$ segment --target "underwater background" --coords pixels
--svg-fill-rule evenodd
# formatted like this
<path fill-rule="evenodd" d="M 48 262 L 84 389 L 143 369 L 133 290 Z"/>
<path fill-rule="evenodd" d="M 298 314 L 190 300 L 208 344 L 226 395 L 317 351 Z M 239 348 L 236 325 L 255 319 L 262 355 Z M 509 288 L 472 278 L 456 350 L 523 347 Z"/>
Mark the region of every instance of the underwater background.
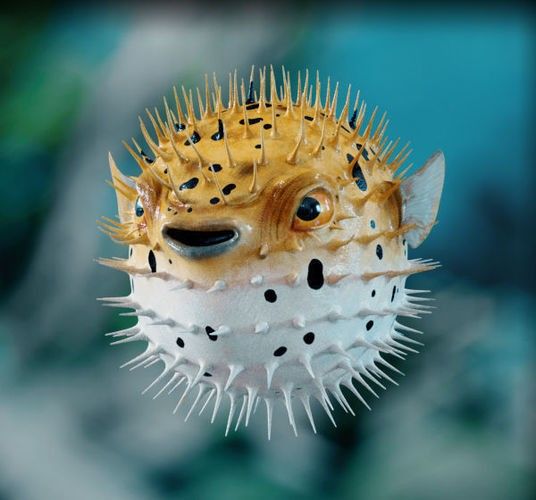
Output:
<path fill-rule="evenodd" d="M 213 5 L 206 2 L 93 4 L 43 2 L 24 9 L 3 10 L 0 19 L 0 500 L 97 499 L 411 499 L 535 499 L 536 404 L 535 357 L 536 310 L 535 19 L 534 10 L 522 3 L 375 4 L 302 1 L 294 4 L 249 2 Z M 309 69 L 359 89 L 368 103 L 390 113 L 390 135 L 411 141 L 416 167 L 438 148 L 444 151 L 448 165 L 438 225 L 412 257 L 435 258 L 443 268 L 408 280 L 412 288 L 431 289 L 439 308 L 416 324 L 424 330 L 425 347 L 399 366 L 407 375 L 374 402 L 371 413 L 353 400 L 356 418 L 336 410 L 337 430 L 324 418 L 315 437 L 305 424 L 296 439 L 284 419 L 276 420 L 271 442 L 266 441 L 264 414 L 246 428 L 223 438 L 224 418 L 211 426 L 204 417 L 187 421 L 172 412 L 174 399 L 139 395 L 158 372 L 157 366 L 130 372 L 117 368 L 139 350 L 140 346 L 109 347 L 105 332 L 128 326 L 132 322 L 97 304 L 96 297 L 128 293 L 128 277 L 97 265 L 95 258 L 127 255 L 96 228 L 97 218 L 116 214 L 114 192 L 104 183 L 109 177 L 107 155 L 110 150 L 124 172 L 137 172 L 120 141 L 138 135 L 137 116 L 147 107 L 159 106 L 174 84 L 201 85 L 204 73 L 217 72 L 221 82 L 234 67 L 248 76 L 251 63 L 283 65 L 290 71 Z"/>

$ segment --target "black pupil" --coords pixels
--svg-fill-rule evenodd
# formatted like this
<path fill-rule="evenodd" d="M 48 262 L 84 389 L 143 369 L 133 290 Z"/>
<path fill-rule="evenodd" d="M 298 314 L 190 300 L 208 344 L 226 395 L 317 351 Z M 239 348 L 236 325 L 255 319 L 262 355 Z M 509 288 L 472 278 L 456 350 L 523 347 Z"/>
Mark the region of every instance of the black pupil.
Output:
<path fill-rule="evenodd" d="M 309 221 L 313 220 L 320 215 L 321 211 L 321 206 L 318 200 L 314 198 L 307 196 L 303 198 L 297 211 L 297 216 L 301 219 L 305 221 Z"/>
<path fill-rule="evenodd" d="M 138 199 L 136 202 L 135 209 L 136 216 L 140 217 L 141 216 L 144 214 L 144 210 L 143 207 Z"/>

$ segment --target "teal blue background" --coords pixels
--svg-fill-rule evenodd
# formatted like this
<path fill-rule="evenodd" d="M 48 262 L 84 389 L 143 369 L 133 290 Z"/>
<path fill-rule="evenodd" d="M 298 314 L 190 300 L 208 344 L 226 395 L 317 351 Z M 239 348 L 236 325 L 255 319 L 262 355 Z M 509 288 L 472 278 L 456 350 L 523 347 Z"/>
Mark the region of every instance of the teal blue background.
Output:
<path fill-rule="evenodd" d="M 213 7 L 203 4 L 111 6 L 46 5 L 0 14 L 0 230 L 2 235 L 0 277 L 0 499 L 114 498 L 137 499 L 361 498 L 372 499 L 533 499 L 534 453 L 535 211 L 534 117 L 535 105 L 534 11 L 517 3 L 477 5 L 378 4 L 374 6 L 301 2 L 290 7 L 249 4 Z M 111 150 L 123 170 L 136 172 L 119 141 L 138 135 L 136 118 L 146 106 L 157 106 L 175 83 L 200 84 L 204 73 L 217 70 L 221 79 L 235 67 L 247 75 L 251 64 L 283 64 L 291 71 L 311 69 L 360 90 L 367 102 L 389 112 L 391 135 L 412 143 L 412 161 L 419 167 L 437 148 L 445 151 L 448 172 L 437 227 L 413 256 L 438 259 L 442 269 L 410 279 L 412 287 L 432 289 L 439 309 L 418 323 L 425 332 L 423 352 L 399 366 L 407 375 L 374 403 L 372 413 L 359 407 L 356 418 L 337 411 L 338 429 L 323 420 L 317 437 L 305 430 L 295 439 L 282 419 L 276 425 L 272 442 L 265 441 L 263 424 L 222 438 L 223 419 L 210 427 L 205 418 L 185 422 L 171 414 L 174 401 L 138 396 L 157 371 L 125 373 L 117 367 L 139 349 L 109 347 L 103 333 L 129 324 L 95 302 L 95 297 L 127 292 L 127 279 L 99 267 L 93 259 L 126 253 L 96 230 L 95 219 L 115 214 L 115 196 L 103 181 L 109 177 L 106 155 Z"/>

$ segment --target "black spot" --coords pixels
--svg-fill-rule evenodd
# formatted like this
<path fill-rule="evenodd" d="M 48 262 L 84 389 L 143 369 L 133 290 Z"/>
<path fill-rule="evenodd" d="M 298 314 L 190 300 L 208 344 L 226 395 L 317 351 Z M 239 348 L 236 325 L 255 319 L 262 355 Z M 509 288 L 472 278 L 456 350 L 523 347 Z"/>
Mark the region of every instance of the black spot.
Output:
<path fill-rule="evenodd" d="M 150 164 L 154 163 L 154 160 L 147 155 L 142 149 L 140 152 L 140 154 L 142 157 L 146 162 L 146 163 Z"/>
<path fill-rule="evenodd" d="M 176 343 L 180 348 L 184 348 L 185 344 L 183 339 L 181 337 L 177 337 L 176 342 Z"/>
<path fill-rule="evenodd" d="M 194 144 L 200 141 L 201 139 L 201 138 L 197 131 L 194 131 L 190 138 L 186 140 L 184 144 L 186 145 L 190 145 L 190 141 Z"/>
<path fill-rule="evenodd" d="M 374 229 L 375 229 L 376 225 L 375 221 L 373 220 L 371 220 L 370 223 L 371 228 Z"/>
<path fill-rule="evenodd" d="M 228 184 L 222 188 L 222 192 L 226 195 L 229 195 L 236 187 L 237 186 L 233 183 L 229 183 L 231 184 Z"/>
<path fill-rule="evenodd" d="M 221 119 L 218 119 L 218 131 L 211 136 L 211 139 L 215 141 L 222 140 L 224 136 L 223 123 Z"/>
<path fill-rule="evenodd" d="M 379 260 L 380 258 L 380 261 L 383 257 L 383 249 L 381 245 L 379 243 L 376 247 L 376 254 Z"/>
<path fill-rule="evenodd" d="M 171 259 L 168 259 L 169 264 L 172 264 L 173 263 Z"/>
<path fill-rule="evenodd" d="M 391 302 L 393 302 L 395 297 L 396 291 L 396 286 L 393 286 L 391 298 Z"/>
<path fill-rule="evenodd" d="M 262 121 L 263 121 L 263 118 L 259 117 L 257 118 L 248 118 L 248 123 L 249 125 L 253 125 Z M 245 124 L 244 119 L 242 119 L 238 122 L 243 125 Z"/>
<path fill-rule="evenodd" d="M 324 282 L 323 269 L 323 265 L 321 261 L 317 259 L 312 259 L 309 264 L 308 269 L 307 281 L 310 288 L 317 290 L 323 286 Z"/>
<path fill-rule="evenodd" d="M 312 344 L 314 342 L 315 338 L 315 334 L 312 332 L 307 332 L 303 337 L 303 341 L 308 345 Z"/>
<path fill-rule="evenodd" d="M 218 197 L 214 197 L 210 199 L 210 204 L 214 204 L 212 205 L 218 204 L 220 200 L 219 199 Z"/>
<path fill-rule="evenodd" d="M 262 145 L 261 147 L 261 144 L 258 144 L 256 145 L 255 146 L 256 149 L 261 149 Z"/>
<path fill-rule="evenodd" d="M 188 207 L 187 210 L 188 213 L 191 213 L 193 209 L 191 208 L 193 207 Z"/>
<path fill-rule="evenodd" d="M 247 105 L 246 108 L 248 110 L 253 109 L 257 109 L 259 106 L 258 102 L 253 104 Z"/>
<path fill-rule="evenodd" d="M 254 97 L 254 83 L 252 79 L 249 84 L 248 96 L 247 97 L 246 101 L 246 105 L 251 104 L 252 104 L 255 102 Z"/>
<path fill-rule="evenodd" d="M 351 128 L 355 130 L 356 126 L 357 112 L 358 112 L 357 107 L 353 112 L 353 113 L 348 123 Z"/>
<path fill-rule="evenodd" d="M 264 292 L 264 294 L 265 300 L 271 303 L 272 303 L 276 302 L 277 298 L 277 296 L 276 292 L 272 289 L 269 289 Z"/>
<path fill-rule="evenodd" d="M 402 244 L 405 246 L 407 242 L 406 239 L 403 239 Z"/>
<path fill-rule="evenodd" d="M 210 326 L 206 326 L 205 329 L 206 332 L 208 337 L 211 341 L 216 341 L 217 339 L 217 335 L 211 335 L 215 330 L 211 327 Z"/>
<path fill-rule="evenodd" d="M 371 296 L 374 297 L 375 297 L 376 293 L 376 291 L 374 288 L 371 293 Z"/>
<path fill-rule="evenodd" d="M 272 127 L 272 125 L 268 123 L 267 123 L 263 125 L 263 128 L 267 130 L 271 129 Z"/>
<path fill-rule="evenodd" d="M 168 169 L 166 167 L 164 170 L 164 174 L 167 174 L 168 173 Z"/>
<path fill-rule="evenodd" d="M 278 348 L 273 352 L 274 356 L 278 357 L 282 356 L 287 352 L 287 348 L 283 346 L 282 346 Z"/>
<path fill-rule="evenodd" d="M 350 154 L 348 152 L 346 156 L 348 163 L 351 163 L 353 160 L 354 158 L 355 157 Z"/>
<path fill-rule="evenodd" d="M 374 325 L 374 324 L 373 320 L 369 320 L 366 324 L 366 330 L 369 331 L 371 330 Z"/>
<path fill-rule="evenodd" d="M 306 115 L 305 114 L 304 118 L 309 121 L 313 121 L 315 119 L 312 116 Z"/>
<path fill-rule="evenodd" d="M 220 171 L 222 170 L 222 166 L 220 164 L 216 163 L 212 164 L 207 168 L 211 171 L 215 172 L 215 173 Z"/>
<path fill-rule="evenodd" d="M 365 147 L 361 155 L 364 159 L 368 161 L 369 159 L 369 154 L 367 149 Z M 357 149 L 360 150 L 363 146 L 359 144 L 356 144 Z"/>
<path fill-rule="evenodd" d="M 357 186 L 360 190 L 365 191 L 367 188 L 367 183 L 361 168 L 357 162 L 352 169 L 352 176 L 355 180 L 355 182 Z"/>
<path fill-rule="evenodd" d="M 130 248 L 129 252 L 129 256 L 132 256 L 133 254 L 133 248 Z"/>
<path fill-rule="evenodd" d="M 178 132 L 185 129 L 187 125 L 179 123 L 175 123 L 174 126 L 175 130 Z"/>
<path fill-rule="evenodd" d="M 206 377 L 212 377 L 212 374 L 208 372 L 205 372 L 204 375 Z"/>
<path fill-rule="evenodd" d="M 151 272 L 155 273 L 157 269 L 157 265 L 155 256 L 153 251 L 151 250 L 148 255 L 148 261 L 151 271 Z"/>
<path fill-rule="evenodd" d="M 199 181 L 200 180 L 196 177 L 194 177 L 189 180 L 185 182 L 180 185 L 179 190 L 192 189 L 196 187 Z"/>

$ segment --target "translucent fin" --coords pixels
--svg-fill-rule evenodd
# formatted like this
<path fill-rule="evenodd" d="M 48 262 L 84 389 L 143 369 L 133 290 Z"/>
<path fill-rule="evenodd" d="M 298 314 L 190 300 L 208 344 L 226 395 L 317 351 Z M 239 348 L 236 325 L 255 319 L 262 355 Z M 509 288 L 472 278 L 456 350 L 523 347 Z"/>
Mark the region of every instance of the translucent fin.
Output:
<path fill-rule="evenodd" d="M 444 181 L 445 169 L 445 159 L 443 153 L 439 151 L 432 155 L 421 169 L 403 181 L 400 188 L 402 199 L 402 218 L 401 225 L 415 224 L 415 228 L 406 234 L 406 239 L 412 248 L 416 248 L 425 240 L 432 228 L 437 216 Z"/>

